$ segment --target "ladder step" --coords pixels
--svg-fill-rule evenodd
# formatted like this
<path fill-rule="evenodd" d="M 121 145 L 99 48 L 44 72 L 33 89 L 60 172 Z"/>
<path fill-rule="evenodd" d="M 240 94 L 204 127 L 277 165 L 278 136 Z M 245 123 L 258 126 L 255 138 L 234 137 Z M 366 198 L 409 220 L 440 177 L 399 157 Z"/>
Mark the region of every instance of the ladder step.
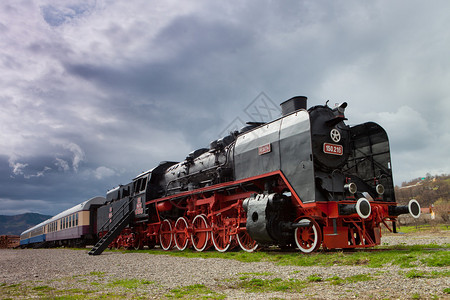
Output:
<path fill-rule="evenodd" d="M 134 211 L 131 210 L 119 220 L 114 227 L 106 233 L 96 244 L 89 252 L 89 255 L 100 255 L 108 246 L 120 233 L 129 223 L 131 221 L 133 214 L 134 216 Z"/>

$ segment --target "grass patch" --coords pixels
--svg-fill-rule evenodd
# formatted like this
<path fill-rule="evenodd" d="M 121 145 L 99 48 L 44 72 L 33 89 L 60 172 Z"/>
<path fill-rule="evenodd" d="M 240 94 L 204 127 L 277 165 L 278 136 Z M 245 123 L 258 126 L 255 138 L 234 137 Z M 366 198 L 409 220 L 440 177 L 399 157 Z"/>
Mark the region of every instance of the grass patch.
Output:
<path fill-rule="evenodd" d="M 97 276 L 102 277 L 106 275 L 104 274 L 106 273 L 97 271 L 93 271 L 88 274 L 92 276 Z"/>
<path fill-rule="evenodd" d="M 450 248 L 450 244 L 443 245 L 429 244 L 427 245 L 412 245 L 380 246 L 372 251 L 363 250 L 323 252 L 313 253 L 307 255 L 299 252 L 282 252 L 271 249 L 264 251 L 249 253 L 242 251 L 221 253 L 213 250 L 209 251 L 199 252 L 190 249 L 183 251 L 163 251 L 158 249 L 131 251 L 124 251 L 123 253 L 137 252 L 155 255 L 166 255 L 179 257 L 196 258 L 215 258 L 230 259 L 245 262 L 254 262 L 269 261 L 281 265 L 308 266 L 365 266 L 374 268 L 378 268 L 387 265 L 397 265 L 403 268 L 414 268 L 421 264 L 433 267 L 446 267 L 450 266 L 450 253 L 442 248 Z"/>
<path fill-rule="evenodd" d="M 449 294 L 450 294 L 450 288 L 445 288 L 443 291 L 444 293 Z"/>
<path fill-rule="evenodd" d="M 420 224 L 422 225 L 418 225 L 402 226 L 398 228 L 397 227 L 398 232 L 405 233 L 416 233 L 420 232 L 441 231 L 445 231 L 450 230 L 449 226 L 444 224 Z"/>
<path fill-rule="evenodd" d="M 42 286 L 37 286 L 32 288 L 32 290 L 37 291 L 50 291 L 55 289 L 45 285 Z"/>
<path fill-rule="evenodd" d="M 405 274 L 405 277 L 410 278 L 420 278 L 425 277 L 426 272 L 422 271 L 419 271 L 414 269 L 409 271 Z"/>
<path fill-rule="evenodd" d="M 270 292 L 274 291 L 291 292 L 297 292 L 301 290 L 306 287 L 306 283 L 302 281 L 291 279 L 293 280 L 282 280 L 281 278 L 267 279 L 253 278 L 249 280 L 248 279 L 242 280 L 238 283 L 238 287 L 243 289 L 247 292 L 256 293 Z"/>
<path fill-rule="evenodd" d="M 146 293 L 153 291 L 146 286 L 156 283 L 152 281 L 136 279 L 119 279 L 117 280 L 109 278 L 100 273 L 92 273 L 84 275 L 70 276 L 58 280 L 36 281 L 29 281 L 22 283 L 6 285 L 7 284 L 0 284 L 0 299 L 21 299 L 25 298 L 54 299 L 63 299 L 67 300 L 74 299 L 141 299 L 147 299 Z M 88 280 L 77 288 L 73 288 L 73 282 L 79 282 L 80 276 L 91 276 L 91 275 L 103 277 L 101 279 L 97 277 L 88 277 Z M 156 285 L 151 287 L 158 291 L 159 287 Z M 98 282 L 92 279 L 99 279 L 103 281 Z M 57 282 L 56 288 L 52 285 Z"/>
<path fill-rule="evenodd" d="M 345 280 L 341 278 L 338 276 L 332 276 L 334 277 L 327 278 L 326 281 L 327 281 L 334 285 L 340 285 L 345 283 Z"/>
<path fill-rule="evenodd" d="M 164 251 L 160 249 L 153 249 L 149 250 L 130 250 L 122 251 L 124 254 L 129 253 L 146 253 L 156 255 L 166 255 L 178 257 L 197 258 L 217 258 L 230 259 L 239 261 L 244 262 L 259 262 L 265 260 L 266 254 L 265 252 L 257 252 L 249 253 L 244 251 L 228 252 L 224 253 L 213 250 L 200 252 L 191 249 L 187 249 L 183 251 Z"/>
<path fill-rule="evenodd" d="M 239 278 L 239 280 L 236 284 L 236 288 L 244 289 L 247 292 L 252 293 L 277 292 L 299 292 L 310 284 L 313 283 L 327 282 L 333 285 L 340 285 L 346 283 L 352 283 L 356 282 L 374 280 L 369 274 L 359 274 L 343 278 L 336 276 L 324 279 L 318 274 L 312 274 L 305 279 L 307 280 L 300 280 L 294 279 L 284 280 L 280 278 L 267 279 L 257 278 Z"/>
<path fill-rule="evenodd" d="M 246 275 L 263 276 L 270 276 L 274 274 L 271 272 L 241 272 L 243 273 L 238 273 L 238 275 Z"/>
<path fill-rule="evenodd" d="M 1 299 L 33 298 L 54 299 L 97 299 L 99 295 L 91 295 L 97 291 L 89 290 L 85 290 L 78 288 L 60 289 L 56 289 L 47 285 L 33 286 L 22 285 L 18 284 L 8 286 L 0 287 L 0 291 Z"/>
<path fill-rule="evenodd" d="M 320 275 L 314 274 L 312 275 L 311 275 L 307 277 L 307 281 L 312 282 L 321 282 L 323 280 L 322 277 L 318 276 Z"/>
<path fill-rule="evenodd" d="M 448 251 L 438 251 L 433 253 L 434 252 L 428 253 L 429 254 L 424 257 L 419 260 L 424 264 L 428 266 L 435 267 L 446 267 L 450 266 L 450 252 Z"/>
<path fill-rule="evenodd" d="M 358 274 L 356 275 L 351 276 L 344 278 L 340 278 L 339 276 L 335 276 L 325 279 L 325 281 L 326 281 L 333 285 L 339 285 L 347 283 L 353 283 L 363 281 L 369 281 L 374 279 L 369 275 L 367 274 Z"/>
<path fill-rule="evenodd" d="M 403 275 L 408 278 L 435 278 L 450 277 L 450 270 L 440 271 L 431 271 L 431 272 L 416 270 L 417 269 L 413 269 L 405 273 L 403 272 L 399 272 L 400 275 Z"/>
<path fill-rule="evenodd" d="M 134 279 L 117 279 L 119 280 L 115 280 L 112 282 L 107 284 L 108 286 L 113 287 L 119 286 L 120 287 L 128 289 L 136 289 L 141 286 L 144 285 L 152 284 L 154 283 L 153 281 Z"/>
<path fill-rule="evenodd" d="M 196 284 L 194 285 L 186 286 L 170 290 L 171 293 L 164 295 L 169 298 L 188 299 L 225 299 L 226 295 L 215 292 L 211 290 L 202 284 Z"/>

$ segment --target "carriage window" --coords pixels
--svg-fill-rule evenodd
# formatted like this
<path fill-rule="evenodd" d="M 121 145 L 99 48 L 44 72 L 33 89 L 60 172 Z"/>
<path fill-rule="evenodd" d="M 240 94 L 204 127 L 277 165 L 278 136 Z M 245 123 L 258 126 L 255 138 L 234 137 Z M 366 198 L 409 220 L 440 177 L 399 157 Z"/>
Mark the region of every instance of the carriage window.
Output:
<path fill-rule="evenodd" d="M 76 213 L 75 218 L 75 226 L 78 226 L 78 213 Z"/>

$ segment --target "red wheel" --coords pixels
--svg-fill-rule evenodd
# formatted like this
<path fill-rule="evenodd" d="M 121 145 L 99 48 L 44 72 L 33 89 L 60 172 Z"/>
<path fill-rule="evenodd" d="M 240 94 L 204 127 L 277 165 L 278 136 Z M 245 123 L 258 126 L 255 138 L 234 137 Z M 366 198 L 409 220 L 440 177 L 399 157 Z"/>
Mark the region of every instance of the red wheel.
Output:
<path fill-rule="evenodd" d="M 218 217 L 215 222 L 212 226 L 212 241 L 214 246 L 216 250 L 220 252 L 224 252 L 228 250 L 231 244 L 232 238 L 230 234 L 230 230 L 229 226 L 225 225 L 224 224 L 223 220 L 219 217 Z"/>
<path fill-rule="evenodd" d="M 301 218 L 298 223 L 303 224 L 301 223 L 309 224 L 309 226 L 296 228 L 294 232 L 295 241 L 298 247 L 302 252 L 306 253 L 310 253 L 318 249 L 322 242 L 322 236 L 321 229 L 317 222 L 310 218 Z"/>
<path fill-rule="evenodd" d="M 181 217 L 177 219 L 177 220 L 174 227 L 174 236 L 175 246 L 181 251 L 183 251 L 187 246 L 189 241 L 188 236 L 188 225 L 187 220 L 183 217 Z"/>
<path fill-rule="evenodd" d="M 205 250 L 208 244 L 209 236 L 209 231 L 207 221 L 205 216 L 203 215 L 197 215 L 194 219 L 192 223 L 192 232 L 191 239 L 193 247 L 198 251 L 202 251 Z"/>
<path fill-rule="evenodd" d="M 130 250 L 134 249 L 135 250 L 141 250 L 143 249 L 143 245 L 141 239 L 138 234 L 134 233 L 132 233 L 128 248 Z"/>
<path fill-rule="evenodd" d="M 160 226 L 159 234 L 160 244 L 163 250 L 170 250 L 172 247 L 173 236 L 172 231 L 172 226 L 169 220 L 165 219 L 164 219 Z"/>
<path fill-rule="evenodd" d="M 256 241 L 251 238 L 251 237 L 246 230 L 243 230 L 237 234 L 237 240 L 241 248 L 242 249 L 247 252 L 251 252 L 255 251 L 258 247 L 258 245 Z"/>

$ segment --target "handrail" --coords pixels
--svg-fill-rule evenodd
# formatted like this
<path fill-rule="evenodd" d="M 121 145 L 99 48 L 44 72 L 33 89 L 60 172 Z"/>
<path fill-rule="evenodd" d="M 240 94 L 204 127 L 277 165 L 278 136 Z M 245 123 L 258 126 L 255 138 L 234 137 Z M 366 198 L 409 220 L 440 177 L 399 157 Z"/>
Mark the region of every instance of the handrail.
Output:
<path fill-rule="evenodd" d="M 109 225 L 114 223 L 114 222 L 119 214 L 119 213 L 124 212 L 124 211 L 127 205 L 130 211 L 132 211 L 132 208 L 130 204 L 132 203 L 133 199 L 131 196 L 128 201 L 129 202 L 124 203 L 116 212 L 113 212 L 113 213 L 110 219 L 109 219 L 102 225 L 98 231 L 98 232 L 105 231 L 107 227 L 109 232 Z M 121 213 L 120 215 L 122 215 Z"/>

